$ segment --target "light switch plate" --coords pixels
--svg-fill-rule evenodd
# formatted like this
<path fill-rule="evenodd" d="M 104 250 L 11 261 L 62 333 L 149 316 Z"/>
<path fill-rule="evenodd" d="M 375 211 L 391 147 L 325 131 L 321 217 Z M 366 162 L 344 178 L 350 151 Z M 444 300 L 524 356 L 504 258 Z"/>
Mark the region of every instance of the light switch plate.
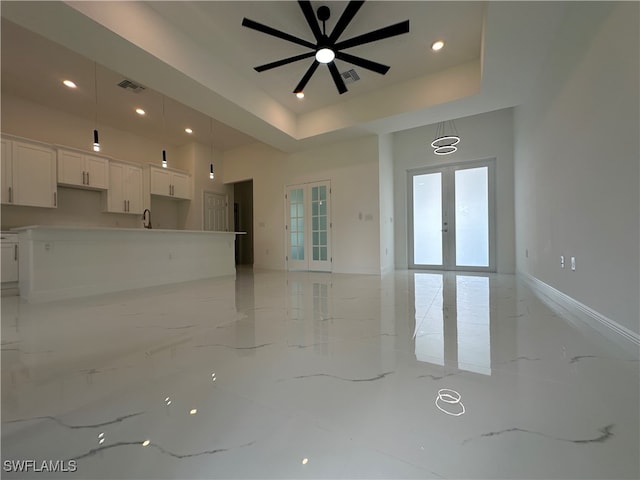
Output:
<path fill-rule="evenodd" d="M 576 270 L 576 261 L 575 257 L 571 257 L 571 270 L 574 271 Z"/>
<path fill-rule="evenodd" d="M 561 268 L 565 269 L 565 259 L 564 255 L 561 255 L 560 258 L 560 264 Z"/>

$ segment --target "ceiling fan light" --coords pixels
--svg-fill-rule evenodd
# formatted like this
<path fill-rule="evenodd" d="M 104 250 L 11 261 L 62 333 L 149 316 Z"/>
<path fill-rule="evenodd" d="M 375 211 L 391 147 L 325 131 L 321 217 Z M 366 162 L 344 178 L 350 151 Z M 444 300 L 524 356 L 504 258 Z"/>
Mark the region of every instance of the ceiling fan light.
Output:
<path fill-rule="evenodd" d="M 334 51 L 329 48 L 324 47 L 317 50 L 315 57 L 318 62 L 325 64 L 327 64 L 333 61 L 335 57 L 335 55 Z"/>

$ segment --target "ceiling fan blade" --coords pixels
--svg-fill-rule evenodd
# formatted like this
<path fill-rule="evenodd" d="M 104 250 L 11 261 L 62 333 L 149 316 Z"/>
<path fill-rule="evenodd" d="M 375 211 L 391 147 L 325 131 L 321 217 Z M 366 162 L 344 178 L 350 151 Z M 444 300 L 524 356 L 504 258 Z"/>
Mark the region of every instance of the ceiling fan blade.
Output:
<path fill-rule="evenodd" d="M 294 93 L 303 92 L 304 88 L 319 65 L 319 61 L 315 60 L 304 75 L 299 83 L 296 87 L 293 92 Z"/>
<path fill-rule="evenodd" d="M 340 94 L 347 92 L 346 86 L 334 62 L 333 61 L 328 64 L 329 70 L 336 86 Z"/>
<path fill-rule="evenodd" d="M 299 0 L 298 3 L 312 31 L 317 42 L 322 38 L 322 33 L 319 26 L 316 16 L 311 5 L 310 1 Z"/>
<path fill-rule="evenodd" d="M 379 29 L 335 44 L 334 47 L 338 50 L 352 47 L 376 41 L 409 32 L 409 20 Z"/>
<path fill-rule="evenodd" d="M 291 57 L 287 58 L 281 60 L 266 64 L 255 67 L 254 68 L 257 72 L 261 72 L 278 67 L 301 60 L 307 58 L 313 57 L 315 54 L 315 52 L 310 52 Z"/>
<path fill-rule="evenodd" d="M 337 58 L 344 61 L 361 67 L 375 72 L 383 75 L 386 74 L 390 67 L 376 62 L 342 52 L 339 51 L 335 53 Z"/>
<path fill-rule="evenodd" d="M 344 31 L 364 2 L 363 0 L 352 0 L 348 4 L 340 18 L 336 24 L 329 38 L 330 43 L 335 42 Z"/>
<path fill-rule="evenodd" d="M 296 44 L 310 48 L 315 50 L 316 45 L 312 43 L 294 36 L 265 25 L 254 21 L 247 18 L 244 18 L 242 22 L 243 26 L 256 30 L 269 35 L 283 39 Z"/>

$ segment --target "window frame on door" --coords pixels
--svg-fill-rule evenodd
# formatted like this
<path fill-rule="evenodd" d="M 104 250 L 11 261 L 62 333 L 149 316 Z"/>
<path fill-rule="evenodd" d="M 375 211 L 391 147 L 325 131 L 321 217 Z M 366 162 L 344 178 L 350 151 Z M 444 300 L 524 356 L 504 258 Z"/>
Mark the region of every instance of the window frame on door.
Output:
<path fill-rule="evenodd" d="M 496 272 L 497 233 L 496 194 L 496 158 L 479 159 L 479 160 L 457 162 L 426 166 L 407 170 L 407 260 L 409 269 L 422 270 L 477 272 Z M 442 265 L 427 265 L 414 263 L 414 217 L 413 203 L 414 199 L 413 180 L 414 176 L 439 172 L 442 172 L 442 209 L 449 201 L 450 207 L 450 221 L 448 227 L 455 232 L 456 225 L 455 220 L 455 171 L 477 168 L 487 166 L 488 207 L 489 263 L 488 267 L 466 266 L 456 266 L 455 236 L 447 243 L 443 237 L 443 260 Z M 452 178 L 448 186 L 446 179 Z"/>

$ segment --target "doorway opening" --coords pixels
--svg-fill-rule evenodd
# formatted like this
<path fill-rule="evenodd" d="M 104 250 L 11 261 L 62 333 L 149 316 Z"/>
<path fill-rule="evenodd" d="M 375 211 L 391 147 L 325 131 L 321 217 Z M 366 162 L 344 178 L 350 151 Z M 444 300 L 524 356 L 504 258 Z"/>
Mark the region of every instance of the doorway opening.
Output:
<path fill-rule="evenodd" d="M 236 249 L 236 265 L 253 265 L 254 261 L 253 234 L 253 179 L 233 184 L 234 190 L 234 203 L 233 207 L 234 217 L 234 231 L 239 232 L 246 232 L 246 235 L 236 235 L 235 245 Z"/>

